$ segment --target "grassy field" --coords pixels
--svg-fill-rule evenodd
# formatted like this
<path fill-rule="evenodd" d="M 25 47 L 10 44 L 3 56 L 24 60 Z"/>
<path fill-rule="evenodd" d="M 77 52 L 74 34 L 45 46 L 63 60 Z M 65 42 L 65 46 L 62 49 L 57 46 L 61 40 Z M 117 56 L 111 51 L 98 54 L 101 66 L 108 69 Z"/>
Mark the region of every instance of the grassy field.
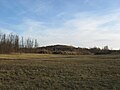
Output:
<path fill-rule="evenodd" d="M 7 55 L 1 54 L 0 57 L 0 90 L 120 90 L 120 55 L 105 55 L 97 56 L 91 55 L 93 56 L 85 55 L 80 56 L 76 55 L 49 55 L 29 54 L 15 54 Z"/>

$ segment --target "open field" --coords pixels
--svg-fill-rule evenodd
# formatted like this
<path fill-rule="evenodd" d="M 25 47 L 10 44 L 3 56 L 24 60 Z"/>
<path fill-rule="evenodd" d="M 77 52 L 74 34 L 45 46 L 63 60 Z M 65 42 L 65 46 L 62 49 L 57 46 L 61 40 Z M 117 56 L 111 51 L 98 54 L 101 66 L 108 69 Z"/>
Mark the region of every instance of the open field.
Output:
<path fill-rule="evenodd" d="M 0 57 L 0 90 L 120 90 L 120 55 L 103 55 L 99 56 L 89 55 L 81 55 L 83 56 L 77 55 L 49 55 L 29 54 L 15 54 L 7 55 L 1 54 Z"/>

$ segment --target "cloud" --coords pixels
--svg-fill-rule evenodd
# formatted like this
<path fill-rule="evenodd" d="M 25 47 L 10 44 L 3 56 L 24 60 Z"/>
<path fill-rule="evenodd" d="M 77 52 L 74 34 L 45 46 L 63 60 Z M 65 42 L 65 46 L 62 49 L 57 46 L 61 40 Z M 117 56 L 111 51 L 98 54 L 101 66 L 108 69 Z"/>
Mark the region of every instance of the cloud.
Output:
<path fill-rule="evenodd" d="M 94 46 L 92 45 L 99 46 L 108 45 L 112 47 L 115 47 L 120 48 L 118 47 L 120 44 L 118 43 L 120 39 L 120 21 L 119 19 L 120 13 L 118 12 L 114 13 L 112 13 L 105 15 L 101 16 L 97 16 L 91 15 L 90 16 L 85 18 L 86 17 L 82 18 L 84 17 L 80 18 L 80 17 L 67 22 L 69 26 L 70 24 L 76 28 L 76 37 L 74 38 L 79 38 L 80 40 L 88 42 L 87 45 L 83 44 L 86 46 Z"/>
<path fill-rule="evenodd" d="M 20 7 L 21 6 L 23 10 L 22 11 L 24 12 L 20 12 L 20 14 L 18 15 L 27 14 L 28 17 L 29 15 L 29 14 L 34 16 L 37 15 L 42 15 L 49 11 L 49 9 L 51 9 L 52 8 L 51 3 L 50 1 L 46 1 L 46 2 L 43 0 L 38 0 L 32 1 L 34 0 L 19 0 L 18 3 L 19 5 L 20 3 Z M 48 7 L 50 8 L 47 8 Z"/>
<path fill-rule="evenodd" d="M 15 25 L 14 24 L 14 29 L 17 29 L 22 36 L 35 38 L 38 39 L 40 46 L 46 45 L 57 44 L 65 44 L 77 46 L 84 47 L 90 47 L 99 46 L 101 47 L 105 45 L 109 45 L 111 47 L 118 48 L 116 49 L 120 48 L 120 42 L 119 44 L 120 38 L 120 19 L 119 21 L 120 14 L 117 9 L 116 11 L 109 12 L 103 15 L 95 14 L 97 13 L 86 12 L 74 14 L 72 18 L 63 21 L 61 25 L 61 23 L 54 24 L 59 26 L 50 27 L 51 23 L 55 23 L 54 22 L 48 23 L 35 20 L 31 19 L 26 19 L 22 21 L 22 23 Z M 61 14 L 57 16 L 61 16 L 65 13 L 61 13 Z"/>

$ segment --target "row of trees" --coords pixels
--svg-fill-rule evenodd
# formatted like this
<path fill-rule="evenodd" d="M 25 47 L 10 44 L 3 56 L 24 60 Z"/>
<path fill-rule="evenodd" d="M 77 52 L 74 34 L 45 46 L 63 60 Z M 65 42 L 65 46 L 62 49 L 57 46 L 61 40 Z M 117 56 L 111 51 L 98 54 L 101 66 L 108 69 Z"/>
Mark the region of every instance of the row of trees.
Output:
<path fill-rule="evenodd" d="M 19 35 L 11 34 L 0 34 L 0 52 L 1 54 L 8 53 L 34 53 L 49 54 L 70 54 L 74 55 L 81 54 L 79 55 L 83 54 L 82 55 L 86 54 L 84 55 L 89 54 L 89 55 L 92 54 L 96 55 L 109 54 L 120 54 L 120 50 L 109 50 L 108 46 L 103 46 L 105 47 L 103 49 L 98 48 L 100 47 L 89 48 L 91 49 L 85 48 L 76 48 L 72 46 L 61 45 L 57 45 L 42 47 L 38 47 L 38 43 L 36 39 L 34 40 L 30 38 L 25 39 L 25 38 L 17 36 Z"/>
<path fill-rule="evenodd" d="M 8 53 L 15 52 L 19 52 L 23 51 L 24 48 L 24 51 L 28 49 L 37 48 L 38 46 L 37 40 L 33 40 L 29 38 L 28 39 L 24 39 L 22 36 L 21 39 L 18 35 L 12 34 L 0 34 L 0 53 Z"/>

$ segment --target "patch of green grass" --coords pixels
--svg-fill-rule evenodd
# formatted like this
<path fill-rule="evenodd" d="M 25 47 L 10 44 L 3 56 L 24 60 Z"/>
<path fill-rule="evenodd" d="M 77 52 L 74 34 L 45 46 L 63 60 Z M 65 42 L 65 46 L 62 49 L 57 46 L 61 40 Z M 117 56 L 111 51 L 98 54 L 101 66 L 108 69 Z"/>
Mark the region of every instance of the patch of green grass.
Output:
<path fill-rule="evenodd" d="M 119 90 L 120 88 L 120 57 L 118 56 L 113 56 L 105 55 L 101 56 L 97 56 L 81 55 L 83 56 L 78 55 L 74 56 L 75 55 L 50 55 L 30 54 L 13 54 L 11 55 L 0 55 L 0 89 L 3 90 Z"/>

